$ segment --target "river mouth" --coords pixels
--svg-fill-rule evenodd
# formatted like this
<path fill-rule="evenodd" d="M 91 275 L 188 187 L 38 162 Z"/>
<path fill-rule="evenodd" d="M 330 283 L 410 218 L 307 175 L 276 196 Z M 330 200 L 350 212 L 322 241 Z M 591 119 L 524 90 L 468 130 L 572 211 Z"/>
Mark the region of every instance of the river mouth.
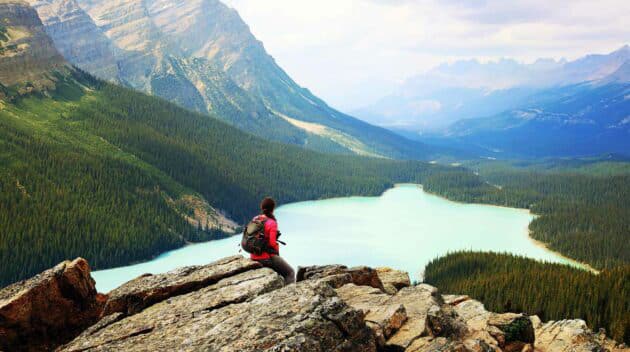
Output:
<path fill-rule="evenodd" d="M 515 254 L 545 261 L 577 265 L 572 261 L 537 245 L 528 235 L 528 227 L 534 216 L 526 210 L 484 205 L 458 203 L 427 193 L 419 185 L 401 184 L 387 191 L 379 197 L 350 197 L 288 204 L 278 208 L 276 212 L 283 241 L 288 245 L 281 247 L 281 255 L 294 267 L 307 265 L 342 264 L 350 266 L 365 265 L 373 267 L 386 266 L 408 271 L 414 280 L 422 280 L 422 270 L 429 261 L 452 252 L 464 250 L 489 251 Z M 240 235 L 226 239 L 191 245 L 163 254 L 148 262 L 93 273 L 99 292 L 107 292 L 125 282 L 145 273 L 163 273 L 181 266 L 206 264 L 222 257 L 239 254 Z"/>

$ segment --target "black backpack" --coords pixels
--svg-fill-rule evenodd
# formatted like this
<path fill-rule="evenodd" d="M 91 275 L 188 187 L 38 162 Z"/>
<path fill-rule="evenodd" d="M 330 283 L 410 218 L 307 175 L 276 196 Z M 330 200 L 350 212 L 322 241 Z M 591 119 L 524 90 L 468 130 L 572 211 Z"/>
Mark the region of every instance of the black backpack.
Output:
<path fill-rule="evenodd" d="M 241 243 L 241 248 L 247 252 L 252 254 L 259 255 L 263 253 L 275 253 L 275 250 L 270 247 L 265 232 L 265 224 L 267 220 L 260 220 L 259 218 L 255 218 L 245 226 Z"/>

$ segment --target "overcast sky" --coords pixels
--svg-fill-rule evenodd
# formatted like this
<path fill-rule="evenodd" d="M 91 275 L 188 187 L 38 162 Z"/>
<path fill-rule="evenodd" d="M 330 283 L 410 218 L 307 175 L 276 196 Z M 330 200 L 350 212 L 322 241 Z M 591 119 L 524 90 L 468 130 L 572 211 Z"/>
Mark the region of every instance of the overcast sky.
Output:
<path fill-rule="evenodd" d="M 474 58 L 484 61 L 508 57 L 527 62 L 543 57 L 574 59 L 589 53 L 608 53 L 630 42 L 630 0 L 511 0 L 223 0 L 229 5 L 238 10 L 253 32 L 264 43 L 267 50 L 294 79 L 334 106 L 346 111 L 368 104 L 392 91 L 400 81 L 415 74 L 421 73 L 443 62 Z"/>

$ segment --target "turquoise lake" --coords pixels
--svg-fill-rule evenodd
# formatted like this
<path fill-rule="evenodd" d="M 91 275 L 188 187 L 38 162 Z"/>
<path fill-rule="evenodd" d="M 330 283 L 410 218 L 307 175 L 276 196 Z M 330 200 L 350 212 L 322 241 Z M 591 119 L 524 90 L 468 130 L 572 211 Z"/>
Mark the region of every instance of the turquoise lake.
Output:
<path fill-rule="evenodd" d="M 399 185 L 378 197 L 353 197 L 288 204 L 277 209 L 276 214 L 282 234 L 281 239 L 289 245 L 281 247 L 281 253 L 294 267 L 321 264 L 367 265 L 372 267 L 387 266 L 408 271 L 415 280 L 421 279 L 424 266 L 432 259 L 457 250 L 477 250 L 512 253 L 546 261 L 573 264 L 568 260 L 535 244 L 528 236 L 528 226 L 534 217 L 526 210 L 483 205 L 457 203 L 426 193 L 417 185 Z M 163 273 L 181 266 L 206 264 L 220 258 L 239 253 L 240 235 L 227 239 L 192 245 L 165 253 L 148 262 L 93 273 L 99 292 L 107 292 L 125 282 L 145 273 Z"/>

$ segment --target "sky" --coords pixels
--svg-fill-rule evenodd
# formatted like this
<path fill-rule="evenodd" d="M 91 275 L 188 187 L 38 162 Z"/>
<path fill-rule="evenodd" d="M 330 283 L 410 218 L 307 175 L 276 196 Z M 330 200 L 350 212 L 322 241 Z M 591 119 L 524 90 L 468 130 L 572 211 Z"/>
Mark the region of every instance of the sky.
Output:
<path fill-rule="evenodd" d="M 267 50 L 297 83 L 307 88 L 336 108 L 349 111 L 368 105 L 395 91 L 397 86 L 411 76 L 425 72 L 441 63 L 474 58 L 483 61 L 511 58 L 524 62 L 533 62 L 538 58 L 575 59 L 590 53 L 609 53 L 630 42 L 630 0 L 527 0 L 382 0 L 223 0 L 230 6 L 236 9 L 248 24 L 256 37 L 263 42 Z"/>

